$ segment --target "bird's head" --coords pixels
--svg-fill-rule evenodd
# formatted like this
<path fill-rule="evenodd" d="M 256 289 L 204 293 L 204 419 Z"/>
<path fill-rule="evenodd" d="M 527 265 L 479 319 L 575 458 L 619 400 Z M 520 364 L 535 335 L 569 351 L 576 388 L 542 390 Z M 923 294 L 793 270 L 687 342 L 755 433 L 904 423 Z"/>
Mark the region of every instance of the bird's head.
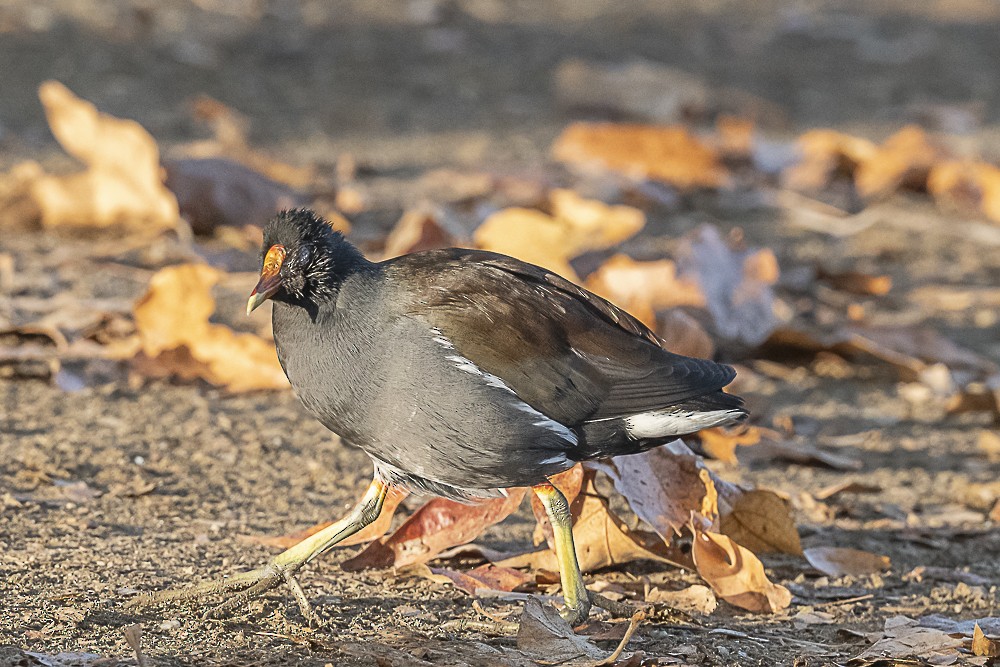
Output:
<path fill-rule="evenodd" d="M 247 303 L 248 314 L 268 299 L 306 306 L 317 306 L 336 295 L 338 288 L 344 277 L 366 262 L 361 253 L 325 220 L 309 209 L 300 208 L 281 212 L 269 221 L 264 229 L 261 253 L 261 269 L 260 278 Z"/>

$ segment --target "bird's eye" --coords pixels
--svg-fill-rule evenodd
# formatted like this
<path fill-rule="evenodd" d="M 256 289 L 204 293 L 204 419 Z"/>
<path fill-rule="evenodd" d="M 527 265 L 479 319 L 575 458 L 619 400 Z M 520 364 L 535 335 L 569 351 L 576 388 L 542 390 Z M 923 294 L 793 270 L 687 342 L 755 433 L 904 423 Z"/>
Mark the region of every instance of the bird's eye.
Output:
<path fill-rule="evenodd" d="M 299 248 L 298 254 L 298 258 L 297 256 L 299 266 L 306 266 L 310 261 L 312 257 L 312 247 L 309 245 L 304 245 Z"/>

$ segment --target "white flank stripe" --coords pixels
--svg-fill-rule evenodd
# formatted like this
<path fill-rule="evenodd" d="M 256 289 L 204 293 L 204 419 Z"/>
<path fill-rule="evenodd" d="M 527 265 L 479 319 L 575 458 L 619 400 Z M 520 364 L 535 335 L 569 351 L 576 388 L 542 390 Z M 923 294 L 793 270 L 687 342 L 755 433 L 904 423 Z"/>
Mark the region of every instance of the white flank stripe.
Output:
<path fill-rule="evenodd" d="M 720 410 L 705 412 L 681 411 L 656 411 L 637 414 L 625 418 L 626 429 L 630 437 L 637 439 L 666 437 L 691 433 L 706 428 L 722 424 L 743 414 L 740 410 Z"/>
<path fill-rule="evenodd" d="M 450 354 L 445 357 L 454 363 L 457 368 L 465 372 L 481 377 L 488 385 L 505 391 L 514 396 L 516 400 L 512 403 L 514 407 L 537 418 L 533 425 L 548 429 L 574 446 L 578 443 L 577 435 L 564 425 L 544 415 L 517 397 L 516 392 L 512 389 L 499 377 L 484 371 L 468 358 L 458 354 Z M 444 348 L 450 350 L 455 349 L 450 341 L 437 329 L 431 329 L 436 334 L 433 339 Z"/>

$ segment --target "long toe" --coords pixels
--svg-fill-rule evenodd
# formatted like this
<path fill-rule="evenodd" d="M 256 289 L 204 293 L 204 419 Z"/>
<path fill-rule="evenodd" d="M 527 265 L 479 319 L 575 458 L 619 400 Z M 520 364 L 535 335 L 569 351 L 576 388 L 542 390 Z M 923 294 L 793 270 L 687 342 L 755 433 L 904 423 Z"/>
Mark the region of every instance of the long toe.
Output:
<path fill-rule="evenodd" d="M 191 601 L 203 601 L 207 598 L 220 594 L 227 598 L 221 604 L 207 611 L 205 617 L 221 617 L 229 614 L 241 606 L 284 583 L 289 585 L 304 615 L 312 621 L 312 611 L 301 588 L 292 576 L 297 568 L 270 562 L 262 567 L 214 581 L 183 588 L 171 589 L 141 595 L 125 604 L 125 609 L 136 610 L 163 604 Z"/>

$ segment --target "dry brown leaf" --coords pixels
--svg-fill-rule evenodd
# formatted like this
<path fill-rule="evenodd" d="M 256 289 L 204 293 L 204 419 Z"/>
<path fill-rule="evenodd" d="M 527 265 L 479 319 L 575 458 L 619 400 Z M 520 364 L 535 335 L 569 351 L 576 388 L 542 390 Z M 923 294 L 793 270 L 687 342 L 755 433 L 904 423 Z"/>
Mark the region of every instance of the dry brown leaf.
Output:
<path fill-rule="evenodd" d="M 886 619 L 883 637 L 879 639 L 869 648 L 857 656 L 852 661 L 874 660 L 887 658 L 894 659 L 916 658 L 928 661 L 928 664 L 951 664 L 948 660 L 937 662 L 958 655 L 957 649 L 962 647 L 964 641 L 960 638 L 954 638 L 942 630 L 918 626 L 915 620 L 902 616 Z"/>
<path fill-rule="evenodd" d="M 738 493 L 729 493 L 725 490 L 720 491 L 720 516 L 719 531 L 755 553 L 785 553 L 795 555 L 802 555 L 803 551 L 792 513 L 790 502 L 773 491 L 762 489 L 742 490 Z"/>
<path fill-rule="evenodd" d="M 425 210 L 416 209 L 405 212 L 386 238 L 383 255 L 386 259 L 418 251 L 449 247 L 454 244 L 454 239 L 442 226 L 433 212 Z"/>
<path fill-rule="evenodd" d="M 654 535 L 631 530 L 620 518 L 610 511 L 607 500 L 598 493 L 593 484 L 593 470 L 587 470 L 585 476 L 584 487 L 570 507 L 574 518 L 573 531 L 580 568 L 586 572 L 639 560 L 654 560 L 662 562 L 673 562 L 679 555 L 671 551 Z M 537 570 L 559 571 L 559 565 L 552 550 L 547 549 L 496 561 L 497 565 L 514 568 L 530 567 Z"/>
<path fill-rule="evenodd" d="M 852 576 L 862 576 L 882 572 L 889 569 L 891 564 L 889 557 L 857 549 L 833 547 L 812 547 L 804 550 L 803 554 L 811 566 L 829 576 L 838 577 L 847 575 Z"/>
<path fill-rule="evenodd" d="M 717 333 L 728 339 L 740 341 L 748 345 L 758 345 L 766 340 L 779 324 L 775 309 L 773 285 L 778 279 L 778 263 L 772 251 L 765 249 L 739 249 L 726 242 L 717 228 L 710 225 L 703 225 L 682 240 L 678 250 L 678 262 L 681 280 L 697 283 L 704 297 L 706 306 L 713 319 Z"/>
<path fill-rule="evenodd" d="M 606 652 L 590 642 L 585 636 L 577 635 L 554 607 L 543 603 L 534 597 L 529 597 L 526 601 L 519 625 L 517 637 L 517 648 L 543 664 L 580 664 L 576 661 L 583 659 L 588 661 L 601 660 L 606 657 Z"/>
<path fill-rule="evenodd" d="M 478 248 L 510 255 L 522 260 L 548 269 L 570 280 L 579 282 L 579 278 L 569 264 L 569 260 L 587 251 L 611 247 L 632 236 L 645 225 L 645 217 L 640 210 L 626 206 L 610 206 L 598 201 L 586 200 L 570 190 L 555 190 L 550 195 L 553 216 L 533 209 L 511 208 L 490 215 L 474 233 L 474 243 Z"/>
<path fill-rule="evenodd" d="M 624 497 L 635 514 L 652 527 L 666 544 L 670 543 L 674 536 L 690 523 L 693 515 L 701 515 L 706 508 L 706 497 L 710 497 L 708 507 L 712 507 L 716 491 L 710 479 L 703 475 L 706 471 L 700 459 L 678 441 L 634 455 L 615 457 L 610 464 L 600 467 L 611 477 L 617 491 Z M 715 516 L 704 516 L 709 521 L 714 520 Z"/>
<path fill-rule="evenodd" d="M 383 536 L 389 529 L 395 512 L 398 506 L 408 493 L 398 487 L 392 486 L 384 501 L 382 510 L 377 519 L 357 533 L 338 543 L 340 547 L 356 545 L 369 542 Z M 284 550 L 319 532 L 334 522 L 322 522 L 302 530 L 280 536 L 260 535 L 241 536 L 240 539 L 245 542 L 278 548 Z"/>
<path fill-rule="evenodd" d="M 570 256 L 575 256 L 587 251 L 612 247 L 632 237 L 645 226 L 646 220 L 644 213 L 640 210 L 631 206 L 619 205 L 609 205 L 597 200 L 584 198 L 575 191 L 567 189 L 553 189 L 549 195 L 552 216 L 567 226 L 571 233 L 568 237 Z"/>
<path fill-rule="evenodd" d="M 925 189 L 932 166 L 943 157 L 942 151 L 932 144 L 926 134 L 920 127 L 912 125 L 902 129 L 890 137 L 860 164 L 855 174 L 855 184 L 859 194 L 867 199 L 892 192 L 901 188 Z"/>
<path fill-rule="evenodd" d="M 681 355 L 699 358 L 712 359 L 715 354 L 715 345 L 708 333 L 699 322 L 683 311 L 674 309 L 662 312 L 657 317 L 655 332 L 664 342 L 664 347 L 670 351 Z"/>
<path fill-rule="evenodd" d="M 527 583 L 534 581 L 534 577 L 518 570 L 486 564 L 465 572 L 461 572 L 445 568 L 429 568 L 431 573 L 440 577 L 444 577 L 453 584 L 471 595 L 476 596 L 481 589 L 510 592 Z"/>
<path fill-rule="evenodd" d="M 371 543 L 359 554 L 343 563 L 344 569 L 350 571 L 383 567 L 401 567 L 430 560 L 443 551 L 452 547 L 470 542 L 490 526 L 501 521 L 518 509 L 526 489 L 510 489 L 507 496 L 482 501 L 476 504 L 466 504 L 443 498 L 434 498 L 420 508 L 389 536 Z"/>
<path fill-rule="evenodd" d="M 927 188 L 939 204 L 955 207 L 978 209 L 989 220 L 1000 223 L 1000 167 L 991 164 L 976 162 L 941 161 L 932 168 L 928 177 Z"/>
<path fill-rule="evenodd" d="M 717 600 L 711 589 L 702 585 L 693 585 L 679 591 L 665 591 L 654 587 L 645 596 L 645 602 L 664 604 L 672 609 L 687 613 L 695 613 L 703 615 L 709 615 L 714 612 L 717 607 Z"/>
<path fill-rule="evenodd" d="M 976 623 L 974 629 L 971 646 L 972 653 L 976 656 L 995 657 L 1000 656 L 1000 642 L 987 638 L 980 626 Z"/>
<path fill-rule="evenodd" d="M 577 464 L 568 470 L 550 477 L 549 481 L 562 492 L 571 506 L 580 492 L 584 481 L 584 472 L 582 464 Z M 536 525 L 534 533 L 534 542 L 537 546 L 544 541 L 548 544 L 550 549 L 554 548 L 553 533 L 547 514 L 541 502 L 533 492 L 530 496 L 531 507 L 536 520 Z"/>
<path fill-rule="evenodd" d="M 158 148 L 153 137 L 134 121 L 115 118 L 99 112 L 94 105 L 77 97 L 61 83 L 49 80 L 40 86 L 39 93 L 52 132 L 64 149 L 86 165 L 86 171 L 64 176 L 41 175 L 32 183 L 32 195 L 40 209 L 42 224 L 48 227 L 84 227 L 101 228 L 120 225 L 157 230 L 175 228 L 179 220 L 178 205 L 173 195 L 162 183 Z"/>
<path fill-rule="evenodd" d="M 848 135 L 827 129 L 818 129 L 804 133 L 797 142 L 801 157 L 800 161 L 785 170 L 782 175 L 783 184 L 792 190 L 805 191 L 816 191 L 825 189 L 837 175 L 853 176 L 859 165 L 871 158 L 877 151 L 876 145 L 868 140 Z"/>
<path fill-rule="evenodd" d="M 891 290 L 892 284 L 891 276 L 881 275 L 873 275 L 854 271 L 838 272 L 830 272 L 820 268 L 817 273 L 818 278 L 828 283 L 835 289 L 861 295 L 880 296 L 887 294 Z"/>
<path fill-rule="evenodd" d="M 791 601 L 791 593 L 784 587 L 768 581 L 762 564 L 753 553 L 737 544 L 727 536 L 703 530 L 695 527 L 692 554 L 698 572 L 718 596 L 731 604 L 750 611 L 774 613 L 787 607 Z"/>
<path fill-rule="evenodd" d="M 761 440 L 762 430 L 756 426 L 747 426 L 742 428 L 728 429 L 718 427 L 699 431 L 696 435 L 700 440 L 702 450 L 712 458 L 732 464 L 737 464 L 736 447 L 757 445 Z"/>
<path fill-rule="evenodd" d="M 716 152 L 682 127 L 578 122 L 566 127 L 552 146 L 553 157 L 559 161 L 586 166 L 593 165 L 619 172 L 633 178 L 656 180 L 684 189 L 703 187 L 713 188 L 724 185 L 728 180 L 728 175 Z"/>
<path fill-rule="evenodd" d="M 305 197 L 290 187 L 236 162 L 219 158 L 189 159 L 168 161 L 164 166 L 166 187 L 175 195 L 182 215 L 188 222 L 195 233 L 209 234 L 220 226 L 237 226 L 253 225 L 262 228 L 268 220 L 281 210 L 294 208 L 308 203 Z"/>
<path fill-rule="evenodd" d="M 264 389 L 283 389 L 288 387 L 288 382 L 278 361 L 272 343 L 252 334 L 237 333 L 225 325 L 210 323 L 209 319 L 216 308 L 210 289 L 223 277 L 221 272 L 207 265 L 189 264 L 164 268 L 152 276 L 146 294 L 138 300 L 134 308 L 134 317 L 144 356 L 136 366 L 142 371 L 159 375 L 173 375 L 184 379 L 201 378 L 211 383 L 237 392 Z"/>
<path fill-rule="evenodd" d="M 603 263 L 587 280 L 585 285 L 589 290 L 628 311 L 652 328 L 656 326 L 655 310 L 679 306 L 704 307 L 705 299 L 698 284 L 689 279 L 683 280 L 678 279 L 676 266 L 673 261 L 666 259 L 651 261 L 636 261 L 623 254 L 616 254 Z"/>

